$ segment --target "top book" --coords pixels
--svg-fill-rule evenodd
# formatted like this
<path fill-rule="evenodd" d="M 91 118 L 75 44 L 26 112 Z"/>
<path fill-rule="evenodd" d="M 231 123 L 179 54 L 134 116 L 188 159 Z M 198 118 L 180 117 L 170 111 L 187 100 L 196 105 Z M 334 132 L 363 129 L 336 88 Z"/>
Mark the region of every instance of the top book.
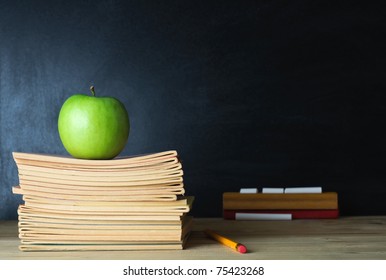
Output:
<path fill-rule="evenodd" d="M 14 152 L 13 156 L 17 166 L 18 170 L 20 186 L 23 194 L 32 191 L 48 192 L 48 188 L 51 192 L 58 193 L 57 188 L 62 189 L 82 191 L 98 190 L 98 194 L 102 195 L 102 190 L 111 191 L 135 190 L 140 191 L 148 190 L 157 191 L 157 197 L 160 193 L 160 188 L 167 189 L 168 195 L 171 195 L 170 190 L 174 198 L 179 194 L 183 194 L 183 174 L 182 165 L 179 161 L 176 150 L 126 157 L 121 157 L 109 160 L 90 160 L 78 159 L 66 156 L 60 156 L 40 154 Z"/>
<path fill-rule="evenodd" d="M 171 165 L 180 163 L 175 150 L 161 152 L 137 155 L 133 156 L 119 157 L 109 160 L 95 160 L 77 159 L 70 156 L 62 156 L 42 154 L 30 153 L 13 152 L 13 157 L 17 165 L 47 166 L 53 167 L 73 169 L 75 168 L 86 169 L 126 168 L 135 167 L 146 167 L 158 165 Z"/>

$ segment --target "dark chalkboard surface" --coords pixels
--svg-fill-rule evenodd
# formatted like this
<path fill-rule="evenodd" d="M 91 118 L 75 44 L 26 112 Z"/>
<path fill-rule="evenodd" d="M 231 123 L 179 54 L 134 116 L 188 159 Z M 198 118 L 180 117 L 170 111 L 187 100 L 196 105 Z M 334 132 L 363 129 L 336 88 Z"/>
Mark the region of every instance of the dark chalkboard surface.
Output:
<path fill-rule="evenodd" d="M 386 140 L 386 90 L 385 57 L 386 13 L 383 8 L 364 3 L 331 4 L 323 1 L 85 1 L 1 1 L 0 9 L 0 219 L 14 219 L 21 198 L 11 194 L 11 187 L 18 183 L 16 167 L 11 156 L 12 151 L 66 154 L 57 132 L 57 115 L 64 100 L 74 93 L 88 93 L 88 87 L 93 83 L 98 94 L 118 97 L 126 106 L 133 126 L 123 155 L 177 149 L 183 161 L 187 194 L 197 196 L 193 212 L 195 216 L 220 216 L 223 191 L 238 191 L 241 187 L 322 185 L 326 191 L 338 191 L 342 215 L 386 214 L 386 180 L 385 176 Z"/>

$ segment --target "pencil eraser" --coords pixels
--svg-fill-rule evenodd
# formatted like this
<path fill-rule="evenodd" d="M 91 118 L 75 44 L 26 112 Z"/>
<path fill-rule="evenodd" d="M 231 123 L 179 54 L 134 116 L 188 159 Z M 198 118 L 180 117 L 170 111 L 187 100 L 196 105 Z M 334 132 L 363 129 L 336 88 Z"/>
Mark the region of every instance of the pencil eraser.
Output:
<path fill-rule="evenodd" d="M 240 244 L 237 246 L 237 251 L 243 254 L 247 252 L 247 249 L 244 245 Z"/>

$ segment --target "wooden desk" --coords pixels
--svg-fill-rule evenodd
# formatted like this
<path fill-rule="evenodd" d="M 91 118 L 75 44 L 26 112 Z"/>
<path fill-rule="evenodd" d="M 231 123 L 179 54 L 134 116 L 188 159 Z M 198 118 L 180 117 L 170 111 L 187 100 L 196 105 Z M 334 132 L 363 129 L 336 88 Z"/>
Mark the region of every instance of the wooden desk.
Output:
<path fill-rule="evenodd" d="M 122 260 L 133 259 L 139 260 L 146 259 L 164 259 L 168 260 L 201 259 L 205 260 L 212 259 L 254 259 L 273 260 L 304 259 L 328 259 L 332 260 L 347 259 L 373 259 L 386 260 L 386 216 L 373 216 L 371 217 L 345 217 L 334 220 L 304 220 L 282 221 L 231 221 L 218 218 L 195 219 L 194 229 L 185 250 L 167 251 L 155 251 L 149 252 L 143 251 L 129 252 L 131 251 L 115 252 L 106 251 L 102 252 L 22 252 L 18 250 L 19 240 L 17 236 L 17 221 L 0 221 L 0 259 L 82 259 L 118 259 Z M 205 237 L 202 230 L 206 228 L 210 228 L 217 231 L 246 245 L 250 251 L 246 254 L 240 254 Z"/>

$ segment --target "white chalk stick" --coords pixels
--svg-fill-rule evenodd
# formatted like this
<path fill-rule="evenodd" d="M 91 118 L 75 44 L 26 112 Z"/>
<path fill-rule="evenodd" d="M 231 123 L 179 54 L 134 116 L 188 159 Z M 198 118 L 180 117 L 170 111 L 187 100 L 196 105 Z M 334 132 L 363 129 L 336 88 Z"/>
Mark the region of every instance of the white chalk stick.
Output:
<path fill-rule="evenodd" d="M 284 188 L 263 188 L 262 191 L 262 193 L 284 193 Z"/>
<path fill-rule="evenodd" d="M 285 188 L 284 193 L 322 193 L 322 187 L 287 187 L 289 188 Z"/>
<path fill-rule="evenodd" d="M 249 194 L 254 193 L 258 193 L 258 189 L 256 188 L 241 188 L 240 191 L 240 193 Z"/>

